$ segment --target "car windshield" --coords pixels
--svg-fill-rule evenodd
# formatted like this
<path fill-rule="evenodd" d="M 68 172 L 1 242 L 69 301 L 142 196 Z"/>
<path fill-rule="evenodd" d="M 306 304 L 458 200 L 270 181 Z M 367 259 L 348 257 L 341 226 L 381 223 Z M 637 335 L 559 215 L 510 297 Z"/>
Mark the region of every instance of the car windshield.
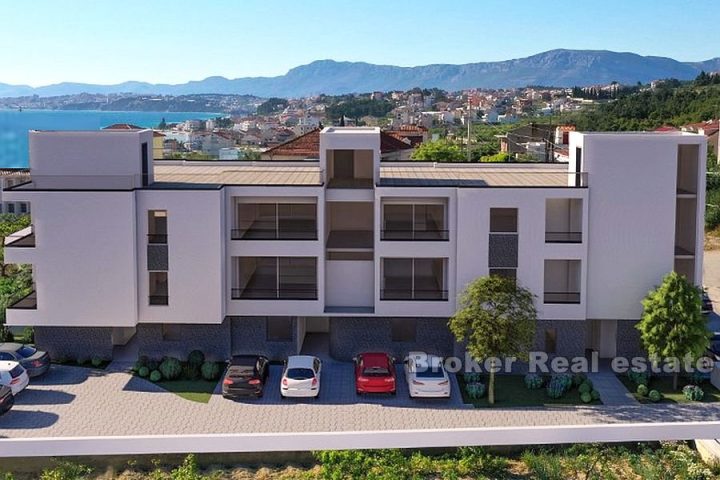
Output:
<path fill-rule="evenodd" d="M 381 367 L 372 367 L 364 368 L 362 372 L 362 376 L 375 377 L 381 377 L 388 376 L 389 372 L 387 368 Z"/>
<path fill-rule="evenodd" d="M 440 368 L 431 368 L 424 366 L 419 366 L 415 375 L 419 378 L 444 378 L 444 371 Z"/>
<path fill-rule="evenodd" d="M 33 347 L 25 345 L 24 345 L 16 352 L 23 357 L 29 357 L 35 354 L 38 351 Z"/>
<path fill-rule="evenodd" d="M 289 368 L 286 374 L 287 378 L 295 380 L 305 380 L 309 379 L 314 378 L 314 371 L 309 368 Z"/>
<path fill-rule="evenodd" d="M 22 375 L 23 371 L 24 371 L 22 367 L 19 364 L 10 371 L 11 378 L 15 378 L 19 376 Z"/>

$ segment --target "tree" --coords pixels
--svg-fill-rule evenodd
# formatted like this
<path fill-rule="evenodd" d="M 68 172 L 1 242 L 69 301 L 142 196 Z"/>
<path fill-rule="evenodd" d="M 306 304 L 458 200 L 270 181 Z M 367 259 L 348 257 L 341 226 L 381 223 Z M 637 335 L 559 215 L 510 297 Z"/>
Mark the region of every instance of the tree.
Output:
<path fill-rule="evenodd" d="M 416 160 L 442 162 L 456 162 L 465 160 L 465 154 L 461 148 L 457 145 L 444 140 L 436 140 L 438 141 L 425 142 L 419 145 L 412 154 L 412 159 Z"/>
<path fill-rule="evenodd" d="M 167 129 L 167 125 L 165 117 L 163 117 L 157 127 L 157 129 L 162 130 L 163 130 Z"/>
<path fill-rule="evenodd" d="M 708 346 L 710 335 L 707 329 L 705 320 L 701 312 L 701 290 L 689 282 L 687 278 L 673 271 L 664 277 L 662 283 L 649 293 L 642 301 L 643 311 L 641 319 L 636 326 L 641 335 L 641 340 L 651 359 L 656 362 L 662 359 L 673 359 L 680 361 L 685 358 L 698 359 Z M 678 390 L 678 367 L 673 373 L 673 389 Z"/>
<path fill-rule="evenodd" d="M 488 386 L 488 399 L 490 404 L 494 404 L 494 377 L 496 365 L 496 359 L 512 357 L 527 359 L 535 334 L 537 314 L 533 301 L 534 295 L 528 290 L 517 285 L 513 279 L 493 275 L 486 277 L 480 277 L 469 284 L 460 296 L 459 303 L 460 307 L 449 321 L 448 325 L 458 342 L 465 342 L 467 351 L 476 359 L 491 359 Z"/>

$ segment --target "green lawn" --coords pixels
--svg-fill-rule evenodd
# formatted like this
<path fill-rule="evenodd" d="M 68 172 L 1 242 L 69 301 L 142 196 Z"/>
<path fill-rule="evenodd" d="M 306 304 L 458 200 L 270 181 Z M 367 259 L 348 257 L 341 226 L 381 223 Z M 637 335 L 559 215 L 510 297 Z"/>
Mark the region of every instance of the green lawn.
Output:
<path fill-rule="evenodd" d="M 495 405 L 489 405 L 486 392 L 483 398 L 475 400 L 469 398 L 465 391 L 465 383 L 463 377 L 460 373 L 457 377 L 464 403 L 471 404 L 477 408 L 491 407 L 532 407 L 572 405 L 601 405 L 601 401 L 594 401 L 587 404 L 582 402 L 578 390 L 574 387 L 561 398 L 557 399 L 548 398 L 545 387 L 535 390 L 530 390 L 525 387 L 523 375 L 495 375 Z M 482 382 L 487 384 L 487 377 L 485 376 Z"/>
<path fill-rule="evenodd" d="M 156 382 L 158 386 L 187 400 L 202 403 L 208 403 L 214 390 L 217 385 L 218 381 L 208 381 L 203 379 L 191 380 L 180 379 L 171 381 L 163 380 Z"/>
<path fill-rule="evenodd" d="M 682 387 L 686 385 L 687 381 L 681 377 L 678 381 L 679 390 L 675 392 L 672 388 L 672 376 L 657 376 L 650 379 L 649 390 L 657 390 L 663 394 L 663 400 L 659 403 L 696 403 L 686 399 L 682 392 Z M 720 402 L 720 391 L 708 382 L 704 382 L 701 387 L 705 393 L 701 403 Z M 617 375 L 618 378 L 640 403 L 653 403 L 646 397 L 641 396 L 636 393 L 637 387 L 630 379 L 627 375 Z"/>

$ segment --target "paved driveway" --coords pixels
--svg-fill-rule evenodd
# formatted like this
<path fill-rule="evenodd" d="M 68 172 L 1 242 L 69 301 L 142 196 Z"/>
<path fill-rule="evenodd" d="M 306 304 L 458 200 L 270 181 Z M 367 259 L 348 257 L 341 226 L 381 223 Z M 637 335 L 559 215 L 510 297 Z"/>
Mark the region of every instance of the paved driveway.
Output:
<path fill-rule="evenodd" d="M 455 399 L 435 401 L 411 401 L 400 391 L 396 400 L 389 397 L 355 397 L 352 391 L 352 376 L 344 376 L 335 386 L 340 392 L 335 399 L 324 391 L 321 400 L 281 400 L 272 394 L 260 401 L 229 401 L 215 394 L 208 404 L 190 402 L 163 390 L 150 382 L 119 371 L 96 372 L 86 368 L 53 366 L 47 376 L 33 384 L 18 396 L 15 408 L 0 419 L 0 437 L 94 436 L 258 432 L 341 431 L 541 425 L 564 425 L 645 421 L 652 422 L 667 421 L 720 420 L 720 405 L 663 405 L 494 409 L 469 409 L 458 405 Z"/>

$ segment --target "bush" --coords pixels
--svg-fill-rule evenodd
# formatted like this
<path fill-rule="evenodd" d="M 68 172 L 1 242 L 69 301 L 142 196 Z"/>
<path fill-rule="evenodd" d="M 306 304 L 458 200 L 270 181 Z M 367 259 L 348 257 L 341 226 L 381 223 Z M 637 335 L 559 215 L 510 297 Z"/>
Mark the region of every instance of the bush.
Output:
<path fill-rule="evenodd" d="M 587 382 L 583 382 L 578 388 L 580 394 L 582 395 L 587 393 L 588 395 L 592 390 L 592 385 Z"/>
<path fill-rule="evenodd" d="M 218 363 L 206 361 L 202 364 L 201 371 L 202 377 L 206 380 L 210 381 L 218 379 L 220 375 L 220 367 Z"/>
<path fill-rule="evenodd" d="M 590 393 L 591 393 L 591 397 L 593 401 L 596 401 L 600 400 L 600 395 L 599 391 L 593 389 Z"/>
<path fill-rule="evenodd" d="M 480 373 L 478 372 L 464 372 L 463 375 L 464 383 L 469 384 L 481 382 L 482 377 Z"/>
<path fill-rule="evenodd" d="M 176 380 L 181 376 L 182 372 L 182 366 L 178 358 L 171 357 L 166 357 L 159 366 L 159 370 L 164 378 L 168 380 Z"/>
<path fill-rule="evenodd" d="M 644 384 L 639 384 L 637 387 L 636 392 L 638 395 L 643 396 L 643 397 L 648 395 L 649 391 L 648 387 Z"/>
<path fill-rule="evenodd" d="M 43 470 L 40 476 L 40 480 L 81 480 L 87 478 L 90 473 L 92 473 L 92 468 L 85 465 L 77 464 L 70 462 L 64 461 L 59 463 L 53 468 Z"/>
<path fill-rule="evenodd" d="M 205 361 L 205 356 L 203 352 L 199 350 L 194 350 L 189 353 L 187 363 L 191 365 L 197 366 L 199 368 Z"/>
<path fill-rule="evenodd" d="M 591 395 L 589 392 L 585 392 L 580 395 L 580 398 L 583 403 L 589 403 L 593 400 Z"/>
<path fill-rule="evenodd" d="M 686 377 L 690 384 L 696 385 L 700 385 L 708 380 L 707 376 L 701 372 L 697 371 L 694 371 L 694 372 L 686 374 Z"/>
<path fill-rule="evenodd" d="M 466 384 L 465 387 L 466 392 L 471 399 L 478 399 L 483 397 L 485 393 L 486 389 L 485 384 L 478 382 L 474 383 Z"/>
<path fill-rule="evenodd" d="M 197 365 L 193 365 L 188 363 L 183 366 L 183 377 L 189 380 L 197 380 L 200 376 L 200 367 Z"/>
<path fill-rule="evenodd" d="M 650 373 L 646 371 L 647 372 L 637 372 L 629 369 L 628 374 L 629 379 L 636 385 L 643 385 L 648 386 L 650 378 Z"/>
<path fill-rule="evenodd" d="M 134 373 L 138 373 L 139 371 L 144 365 L 143 365 L 138 361 L 137 360 L 131 369 L 131 371 Z"/>
<path fill-rule="evenodd" d="M 78 366 L 82 366 L 89 362 L 89 358 L 83 355 L 78 355 L 76 362 Z"/>
<path fill-rule="evenodd" d="M 573 375 L 573 385 L 577 387 L 588 381 L 587 378 L 586 374 L 582 373 L 577 373 Z"/>
<path fill-rule="evenodd" d="M 529 373 L 525 375 L 524 380 L 525 385 L 528 389 L 533 390 L 541 388 L 544 384 L 544 380 L 542 376 L 533 373 Z"/>
<path fill-rule="evenodd" d="M 158 370 L 153 370 L 150 374 L 150 380 L 153 382 L 157 382 L 161 380 L 162 379 L 162 375 L 160 371 Z"/>
<path fill-rule="evenodd" d="M 558 383 L 562 388 L 564 392 L 563 393 L 567 392 L 571 388 L 573 384 L 573 380 L 572 375 L 568 374 L 554 374 L 551 378 L 551 382 L 554 381 Z"/>
<path fill-rule="evenodd" d="M 150 371 L 148 367 L 147 366 L 143 366 L 138 369 L 138 375 L 143 378 L 147 378 L 150 373 Z"/>
<path fill-rule="evenodd" d="M 147 356 L 143 355 L 142 355 L 138 357 L 137 365 L 138 363 L 140 367 L 143 366 L 147 366 L 149 359 Z"/>
<path fill-rule="evenodd" d="M 650 401 L 654 403 L 657 403 L 661 401 L 663 397 L 662 398 L 662 394 L 659 391 L 655 390 L 651 390 L 648 395 Z"/>
<path fill-rule="evenodd" d="M 103 359 L 97 356 L 92 358 L 91 363 L 93 367 L 97 368 L 101 366 L 103 362 Z"/>
<path fill-rule="evenodd" d="M 159 366 L 159 362 L 158 361 L 153 359 L 149 359 L 146 364 L 149 370 L 157 370 Z"/>
<path fill-rule="evenodd" d="M 25 339 L 25 342 L 33 344 L 35 342 L 34 329 L 33 327 L 25 327 L 23 330 L 23 334 L 22 334 Z"/>
<path fill-rule="evenodd" d="M 691 401 L 701 401 L 704 396 L 704 391 L 699 386 L 693 385 L 687 385 L 682 389 L 685 398 Z"/>
<path fill-rule="evenodd" d="M 567 387 L 564 381 L 559 377 L 553 376 L 548 384 L 546 388 L 546 392 L 548 396 L 553 399 L 558 399 L 562 397 L 565 393 Z"/>

